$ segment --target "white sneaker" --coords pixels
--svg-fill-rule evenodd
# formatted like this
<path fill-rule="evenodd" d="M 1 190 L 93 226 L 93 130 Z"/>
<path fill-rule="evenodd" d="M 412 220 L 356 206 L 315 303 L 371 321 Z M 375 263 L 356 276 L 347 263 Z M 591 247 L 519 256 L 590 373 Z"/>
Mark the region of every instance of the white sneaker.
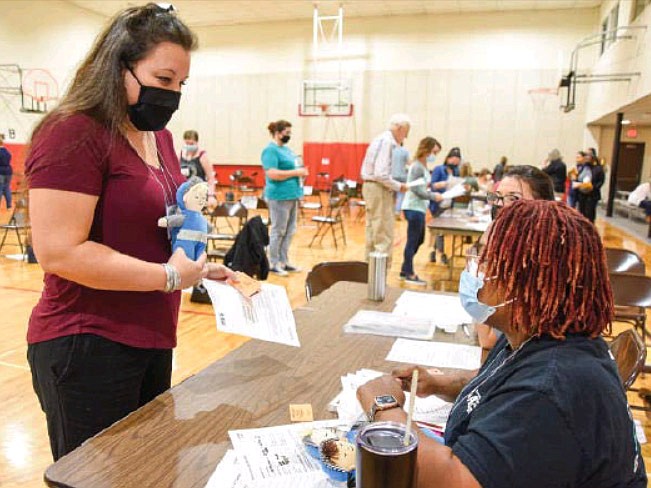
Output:
<path fill-rule="evenodd" d="M 281 268 L 277 266 L 272 266 L 269 271 L 279 276 L 285 277 L 288 276 L 288 272 Z"/>

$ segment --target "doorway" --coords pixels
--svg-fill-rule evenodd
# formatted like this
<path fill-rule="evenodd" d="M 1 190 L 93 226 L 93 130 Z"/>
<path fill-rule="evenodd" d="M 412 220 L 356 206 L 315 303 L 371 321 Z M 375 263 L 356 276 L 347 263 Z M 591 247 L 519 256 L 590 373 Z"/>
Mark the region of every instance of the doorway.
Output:
<path fill-rule="evenodd" d="M 638 143 L 622 142 L 620 149 L 620 157 L 617 174 L 617 182 L 616 186 L 617 190 L 626 191 L 633 191 L 640 183 L 644 157 L 645 143 Z"/>

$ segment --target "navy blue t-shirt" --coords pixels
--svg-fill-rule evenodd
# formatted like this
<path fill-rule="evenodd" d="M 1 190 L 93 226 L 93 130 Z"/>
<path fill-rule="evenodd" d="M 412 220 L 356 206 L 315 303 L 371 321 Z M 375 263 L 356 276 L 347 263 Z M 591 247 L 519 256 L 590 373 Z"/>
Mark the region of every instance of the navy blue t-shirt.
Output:
<path fill-rule="evenodd" d="M 483 488 L 523 487 L 529 488 L 574 487 L 588 488 L 627 487 L 643 488 L 647 486 L 644 464 L 635 435 L 635 428 L 615 363 L 603 339 L 591 339 L 578 335 L 570 335 L 563 342 L 547 336 L 529 341 L 514 353 L 504 336 L 500 338 L 476 377 L 463 389 L 453 407 L 446 426 L 445 443 L 471 472 Z"/>
<path fill-rule="evenodd" d="M 11 158 L 11 153 L 4 147 L 0 147 L 0 175 L 12 175 Z"/>

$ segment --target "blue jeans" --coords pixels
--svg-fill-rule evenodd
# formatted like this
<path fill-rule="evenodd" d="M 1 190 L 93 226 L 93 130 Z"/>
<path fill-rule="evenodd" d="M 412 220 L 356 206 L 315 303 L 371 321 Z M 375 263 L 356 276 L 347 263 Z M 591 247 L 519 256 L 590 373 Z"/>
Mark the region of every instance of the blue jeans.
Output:
<path fill-rule="evenodd" d="M 8 209 L 12 207 L 11 182 L 12 175 L 0 175 L 0 205 L 2 200 L 2 196 L 4 196 L 6 203 Z"/>
<path fill-rule="evenodd" d="M 271 226 L 269 252 L 270 254 L 270 266 L 274 267 L 281 263 L 288 264 L 288 252 L 292 238 L 296 231 L 296 222 L 297 216 L 298 200 L 273 200 L 269 199 L 268 202 Z"/>
<path fill-rule="evenodd" d="M 425 233 L 425 213 L 412 210 L 405 210 L 403 211 L 408 223 L 407 236 L 407 241 L 405 247 L 403 256 L 404 258 L 401 270 L 401 274 L 408 277 L 414 275 L 413 264 L 413 258 L 424 241 Z"/>

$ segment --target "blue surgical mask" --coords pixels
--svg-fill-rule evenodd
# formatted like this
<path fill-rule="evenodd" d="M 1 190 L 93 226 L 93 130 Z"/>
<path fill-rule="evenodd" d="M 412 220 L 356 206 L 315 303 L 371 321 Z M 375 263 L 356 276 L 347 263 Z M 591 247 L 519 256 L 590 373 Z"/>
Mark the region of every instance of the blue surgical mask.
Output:
<path fill-rule="evenodd" d="M 472 318 L 475 323 L 481 324 L 485 323 L 488 318 L 496 312 L 496 308 L 501 307 L 513 301 L 511 300 L 495 306 L 490 306 L 479 301 L 478 296 L 478 292 L 484 285 L 484 277 L 482 273 L 475 274 L 466 270 L 461 273 L 459 288 L 459 294 L 461 303 L 463 308 Z"/>
<path fill-rule="evenodd" d="M 432 154 L 428 155 L 430 156 L 427 156 L 426 160 L 428 164 L 432 164 L 435 163 L 436 159 L 436 156 Z"/>
<path fill-rule="evenodd" d="M 196 152 L 198 149 L 198 145 L 195 144 L 191 145 L 186 144 L 185 147 L 186 152 L 193 153 L 191 152 Z"/>

